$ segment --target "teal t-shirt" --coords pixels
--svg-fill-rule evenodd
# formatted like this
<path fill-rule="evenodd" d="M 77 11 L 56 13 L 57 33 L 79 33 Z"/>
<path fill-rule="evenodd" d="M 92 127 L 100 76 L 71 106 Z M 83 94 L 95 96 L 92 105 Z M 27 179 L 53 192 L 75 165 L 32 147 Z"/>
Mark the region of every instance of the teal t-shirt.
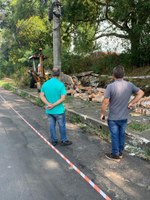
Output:
<path fill-rule="evenodd" d="M 41 92 L 43 92 L 48 102 L 52 103 L 52 104 L 59 100 L 60 99 L 62 95 L 66 95 L 66 90 L 64 84 L 58 79 L 54 77 L 52 78 L 51 79 L 47 81 L 42 85 Z M 63 103 L 60 104 L 51 109 L 46 109 L 46 113 L 49 114 L 63 114 L 65 112 L 65 108 Z"/>

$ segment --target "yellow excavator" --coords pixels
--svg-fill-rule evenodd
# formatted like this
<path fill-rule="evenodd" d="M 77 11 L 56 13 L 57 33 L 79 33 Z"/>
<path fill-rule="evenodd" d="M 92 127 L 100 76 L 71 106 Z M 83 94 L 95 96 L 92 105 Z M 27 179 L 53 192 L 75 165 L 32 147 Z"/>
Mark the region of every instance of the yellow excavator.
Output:
<path fill-rule="evenodd" d="M 39 54 L 37 55 L 33 55 L 29 57 L 29 60 L 33 61 L 32 62 L 32 66 L 33 64 L 31 71 L 30 69 L 29 73 L 31 77 L 30 84 L 30 88 L 35 88 L 35 84 L 39 93 L 40 91 L 40 89 L 42 85 L 45 81 L 49 79 L 49 74 L 45 74 L 44 65 L 43 66 L 43 61 L 49 57 L 43 55 L 42 50 L 42 48 L 39 49 Z M 36 67 L 35 62 L 35 60 L 38 60 L 39 62 L 38 67 Z"/>

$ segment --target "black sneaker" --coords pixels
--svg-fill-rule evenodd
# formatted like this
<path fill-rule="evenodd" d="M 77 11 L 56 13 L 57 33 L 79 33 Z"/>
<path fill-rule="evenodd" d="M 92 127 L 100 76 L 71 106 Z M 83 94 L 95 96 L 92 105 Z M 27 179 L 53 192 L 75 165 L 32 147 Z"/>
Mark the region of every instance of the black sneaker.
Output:
<path fill-rule="evenodd" d="M 58 141 L 53 141 L 51 142 L 53 146 L 56 146 L 58 143 Z"/>
<path fill-rule="evenodd" d="M 113 160 L 117 162 L 121 161 L 120 160 L 120 157 L 117 155 L 115 155 L 111 153 L 112 154 L 105 154 L 105 155 L 108 159 Z"/>
<path fill-rule="evenodd" d="M 71 145 L 72 143 L 72 141 L 66 140 L 67 141 L 62 142 L 64 141 L 61 141 L 60 145 L 63 146 Z"/>
<path fill-rule="evenodd" d="M 123 158 L 123 153 L 120 152 L 119 154 L 119 158 Z"/>

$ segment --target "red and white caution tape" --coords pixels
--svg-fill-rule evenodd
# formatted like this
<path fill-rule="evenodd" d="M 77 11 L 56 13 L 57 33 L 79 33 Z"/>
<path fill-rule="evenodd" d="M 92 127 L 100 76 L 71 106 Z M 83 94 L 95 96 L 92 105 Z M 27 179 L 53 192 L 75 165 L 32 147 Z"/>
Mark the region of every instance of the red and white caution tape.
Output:
<path fill-rule="evenodd" d="M 24 119 L 25 118 L 21 116 L 13 107 L 9 105 L 10 108 L 25 122 L 39 137 L 50 147 L 62 158 L 78 173 L 81 177 L 95 189 L 103 198 L 107 200 L 111 200 L 112 199 L 108 197 L 97 185 L 93 182 L 83 173 L 70 161 L 56 148 L 48 141 L 47 142 L 46 138 L 41 135 L 29 122 Z M 3 100 L 5 102 L 7 102 L 1 95 L 0 96 Z"/>

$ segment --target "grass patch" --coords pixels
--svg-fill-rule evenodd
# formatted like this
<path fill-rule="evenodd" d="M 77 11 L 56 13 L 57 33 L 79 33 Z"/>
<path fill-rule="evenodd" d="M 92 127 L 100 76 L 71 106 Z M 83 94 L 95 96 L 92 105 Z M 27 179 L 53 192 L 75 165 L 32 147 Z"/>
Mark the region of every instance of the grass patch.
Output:
<path fill-rule="evenodd" d="M 67 113 L 67 119 L 72 123 L 79 124 L 81 121 L 80 117 L 78 115 L 74 115 L 69 113 Z"/>
<path fill-rule="evenodd" d="M 5 89 L 8 90 L 12 90 L 12 88 L 10 84 L 9 83 L 5 83 L 1 86 Z"/>
<path fill-rule="evenodd" d="M 128 125 L 129 129 L 140 132 L 142 132 L 146 130 L 150 129 L 150 124 L 144 124 L 136 122 L 132 122 Z"/>
<path fill-rule="evenodd" d="M 2 88 L 4 84 L 7 84 L 2 80 L 0 80 L 0 85 Z"/>
<path fill-rule="evenodd" d="M 109 132 L 100 128 L 92 126 L 90 123 L 88 124 L 82 122 L 81 118 L 77 115 L 71 114 L 72 113 L 67 113 L 67 117 L 68 121 L 74 124 L 77 124 L 79 126 L 83 133 L 88 133 L 94 135 L 96 135 L 106 141 L 109 142 L 111 141 Z"/>
<path fill-rule="evenodd" d="M 40 98 L 36 98 L 35 104 L 38 106 L 42 107 L 45 106 L 45 105 Z"/>
<path fill-rule="evenodd" d="M 0 81 L 0 86 L 7 90 L 11 90 L 11 86 L 10 83 L 5 82 L 7 81 L 1 80 Z"/>
<path fill-rule="evenodd" d="M 8 79 L 5 80 L 5 79 L 1 80 L 0 81 L 0 87 L 2 87 L 7 90 L 13 90 L 13 87 L 11 86 L 14 86 L 14 83 Z"/>
<path fill-rule="evenodd" d="M 150 148 L 146 147 L 148 148 L 145 148 L 145 153 L 146 151 L 145 155 L 146 153 L 146 157 L 148 157 L 150 161 Z"/>
<path fill-rule="evenodd" d="M 71 96 L 66 96 L 65 104 L 66 103 L 70 103 L 73 99 L 73 97 Z"/>
<path fill-rule="evenodd" d="M 106 141 L 109 142 L 111 142 L 111 140 L 109 132 L 106 131 L 102 129 L 101 131 L 100 129 L 100 137 Z"/>
<path fill-rule="evenodd" d="M 92 127 L 86 124 L 80 123 L 78 124 L 81 129 L 82 129 L 83 133 L 86 133 L 84 132 L 89 133 L 93 135 L 96 135 L 102 139 L 110 143 L 111 141 L 109 132 L 105 131 L 105 130 Z"/>
<path fill-rule="evenodd" d="M 129 155 L 134 156 L 140 157 L 141 158 L 145 160 L 150 160 L 150 148 L 148 147 L 142 148 L 138 147 L 128 144 L 125 145 L 125 149 L 128 153 L 129 151 Z"/>
<path fill-rule="evenodd" d="M 23 91 L 21 91 L 21 93 L 19 95 L 24 98 L 27 97 L 27 93 Z"/>

